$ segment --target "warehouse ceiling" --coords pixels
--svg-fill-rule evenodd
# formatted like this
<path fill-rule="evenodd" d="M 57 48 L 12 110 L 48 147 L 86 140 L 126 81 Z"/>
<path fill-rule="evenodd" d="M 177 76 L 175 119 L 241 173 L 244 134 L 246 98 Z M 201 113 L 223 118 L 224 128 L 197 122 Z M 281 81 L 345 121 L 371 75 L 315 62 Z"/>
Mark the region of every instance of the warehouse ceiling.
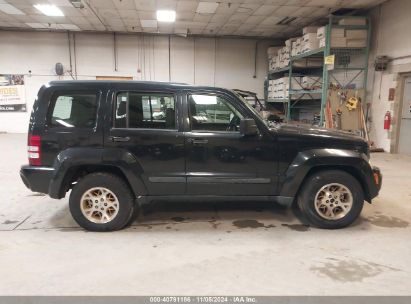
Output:
<path fill-rule="evenodd" d="M 384 1 L 382 0 L 217 0 L 81 0 L 0 0 L 0 28 L 4 29 L 17 28 L 43 30 L 96 31 L 103 32 L 136 32 L 187 35 L 236 36 L 244 36 L 280 38 L 294 33 L 302 27 L 311 24 L 335 11 L 343 8 L 368 9 Z M 57 6 L 65 16 L 46 16 L 33 6 L 37 4 L 51 4 Z M 156 10 L 173 10 L 177 13 L 175 22 L 157 22 Z"/>

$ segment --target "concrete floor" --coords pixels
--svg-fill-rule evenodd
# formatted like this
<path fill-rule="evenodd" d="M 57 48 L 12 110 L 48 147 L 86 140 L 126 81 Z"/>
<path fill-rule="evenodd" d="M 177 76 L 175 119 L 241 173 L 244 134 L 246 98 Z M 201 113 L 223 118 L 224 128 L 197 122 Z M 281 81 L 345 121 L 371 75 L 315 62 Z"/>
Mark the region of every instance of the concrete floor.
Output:
<path fill-rule="evenodd" d="M 384 179 L 382 191 L 372 205 L 366 204 L 360 220 L 352 227 L 336 231 L 319 230 L 302 225 L 292 211 L 276 206 L 252 203 L 239 205 L 229 204 L 155 204 L 145 209 L 137 223 L 125 230 L 113 233 L 93 233 L 84 231 L 78 227 L 69 214 L 67 198 L 59 201 L 28 191 L 18 176 L 19 166 L 26 162 L 26 135 L 0 134 L 0 295 L 239 295 L 411 295 L 411 157 L 385 154 L 372 154 L 372 162 L 382 168 Z"/>

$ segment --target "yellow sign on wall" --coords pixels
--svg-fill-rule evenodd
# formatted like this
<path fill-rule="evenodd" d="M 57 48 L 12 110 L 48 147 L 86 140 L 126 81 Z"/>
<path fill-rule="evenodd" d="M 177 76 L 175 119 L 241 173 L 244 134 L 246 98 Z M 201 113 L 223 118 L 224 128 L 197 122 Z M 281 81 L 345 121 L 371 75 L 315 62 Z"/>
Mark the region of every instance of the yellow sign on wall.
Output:
<path fill-rule="evenodd" d="M 324 64 L 329 65 L 334 65 L 335 59 L 335 55 L 328 55 L 330 56 L 325 56 L 324 59 Z"/>

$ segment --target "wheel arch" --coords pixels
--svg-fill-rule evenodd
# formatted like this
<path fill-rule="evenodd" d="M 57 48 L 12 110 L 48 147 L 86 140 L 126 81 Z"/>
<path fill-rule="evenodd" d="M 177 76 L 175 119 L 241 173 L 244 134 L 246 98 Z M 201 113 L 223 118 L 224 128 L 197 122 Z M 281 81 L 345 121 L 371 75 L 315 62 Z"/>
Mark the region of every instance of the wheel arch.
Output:
<path fill-rule="evenodd" d="M 291 197 L 297 197 L 298 194 L 305 180 L 311 175 L 317 172 L 327 170 L 341 170 L 353 176 L 360 184 L 364 192 L 365 201 L 371 202 L 370 189 L 370 180 L 368 176 L 372 176 L 372 172 L 365 155 L 353 150 L 327 149 L 316 149 L 314 150 L 308 150 L 300 152 L 293 161 L 286 172 L 284 180 L 280 188 L 280 192 L 282 196 Z"/>
<path fill-rule="evenodd" d="M 138 190 L 133 187 L 126 175 L 120 168 L 112 165 L 105 165 L 90 164 L 86 165 L 80 165 L 74 166 L 69 168 L 66 173 L 61 184 L 59 196 L 64 197 L 66 192 L 72 188 L 73 184 L 77 182 L 86 175 L 99 172 L 112 174 L 117 176 L 123 180 L 131 190 L 136 198 L 137 196 Z"/>
<path fill-rule="evenodd" d="M 48 194 L 53 198 L 60 199 L 64 197 L 66 193 L 78 179 L 90 173 L 99 172 L 105 172 L 117 175 L 125 181 L 132 191 L 135 197 L 148 194 L 144 183 L 141 178 L 141 168 L 134 158 L 123 151 L 121 151 L 111 158 L 104 160 L 104 154 L 107 149 L 95 148 L 69 148 L 59 153 L 53 165 L 54 169 L 54 173 L 49 185 Z"/>
<path fill-rule="evenodd" d="M 303 181 L 298 188 L 297 193 L 296 191 L 296 195 L 297 197 L 303 185 L 305 180 L 306 180 L 312 175 L 317 173 L 321 171 L 335 170 L 342 171 L 349 174 L 355 178 L 360 184 L 363 190 L 365 200 L 369 202 L 371 201 L 369 189 L 367 184 L 361 173 L 360 173 L 358 168 L 352 166 L 340 165 L 320 165 L 311 168 L 304 177 Z"/>

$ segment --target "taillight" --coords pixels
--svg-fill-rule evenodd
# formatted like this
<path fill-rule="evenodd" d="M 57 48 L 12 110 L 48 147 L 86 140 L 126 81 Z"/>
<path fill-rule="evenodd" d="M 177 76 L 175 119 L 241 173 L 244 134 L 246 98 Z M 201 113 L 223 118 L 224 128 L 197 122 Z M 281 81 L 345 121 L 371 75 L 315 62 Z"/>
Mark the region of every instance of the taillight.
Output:
<path fill-rule="evenodd" d="M 29 164 L 35 166 L 40 166 L 41 164 L 41 138 L 40 136 L 32 135 L 29 134 L 28 139 L 28 154 Z"/>

